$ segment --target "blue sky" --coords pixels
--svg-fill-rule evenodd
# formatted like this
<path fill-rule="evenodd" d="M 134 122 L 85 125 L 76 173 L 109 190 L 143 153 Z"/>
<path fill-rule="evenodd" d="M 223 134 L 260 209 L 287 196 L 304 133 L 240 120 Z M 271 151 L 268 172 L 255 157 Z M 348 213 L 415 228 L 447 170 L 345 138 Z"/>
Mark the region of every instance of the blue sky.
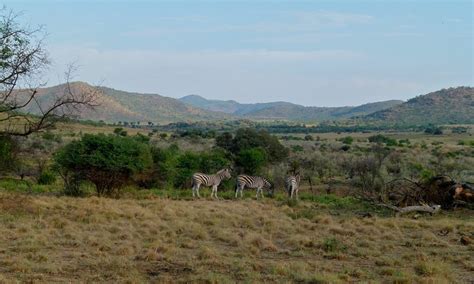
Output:
<path fill-rule="evenodd" d="M 196 94 L 213 99 L 232 99 L 243 102 L 289 101 L 306 105 L 321 106 L 353 105 L 389 99 L 406 99 L 425 93 L 447 87 L 473 84 L 473 28 L 472 1 L 225 1 L 5 1 L 6 8 L 23 12 L 21 21 L 34 25 L 42 24 L 48 34 L 45 43 L 53 63 L 45 76 L 50 86 L 59 83 L 67 64 L 74 61 L 79 67 L 75 79 L 104 85 L 123 90 L 154 93 L 174 97 Z"/>

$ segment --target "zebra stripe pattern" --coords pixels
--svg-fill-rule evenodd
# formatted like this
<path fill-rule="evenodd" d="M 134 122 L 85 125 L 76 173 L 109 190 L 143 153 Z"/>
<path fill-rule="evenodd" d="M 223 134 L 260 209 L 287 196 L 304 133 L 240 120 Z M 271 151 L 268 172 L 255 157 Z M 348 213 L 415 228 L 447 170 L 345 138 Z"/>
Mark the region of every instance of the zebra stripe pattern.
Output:
<path fill-rule="evenodd" d="M 194 198 L 196 195 L 200 198 L 199 190 L 201 185 L 209 187 L 212 187 L 211 197 L 218 199 L 217 194 L 217 189 L 223 179 L 224 180 L 231 178 L 230 169 L 222 169 L 213 175 L 209 175 L 200 173 L 195 173 L 192 178 L 193 182 L 192 193 Z"/>
<path fill-rule="evenodd" d="M 298 195 L 300 180 L 301 178 L 299 174 L 295 174 L 297 175 L 292 175 L 288 176 L 285 183 L 289 198 L 292 199 L 293 199 L 294 196 L 297 200 L 298 199 Z"/>
<path fill-rule="evenodd" d="M 245 187 L 255 189 L 257 189 L 256 198 L 259 198 L 259 192 L 261 196 L 263 199 L 263 188 L 265 188 L 272 189 L 272 185 L 269 181 L 264 178 L 256 176 L 240 175 L 237 178 L 235 196 L 237 199 L 239 191 L 241 199 L 243 196 L 243 190 Z"/>

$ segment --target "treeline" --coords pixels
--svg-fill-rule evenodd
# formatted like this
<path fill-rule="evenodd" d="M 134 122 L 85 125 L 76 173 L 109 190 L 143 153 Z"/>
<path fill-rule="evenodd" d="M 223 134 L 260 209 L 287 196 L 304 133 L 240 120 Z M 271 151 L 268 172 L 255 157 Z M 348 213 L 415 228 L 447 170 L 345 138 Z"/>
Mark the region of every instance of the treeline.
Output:
<path fill-rule="evenodd" d="M 394 124 L 366 123 L 366 122 L 353 120 L 341 121 L 326 121 L 313 125 L 284 121 L 277 121 L 265 122 L 245 120 L 238 120 L 234 121 L 210 122 L 198 122 L 188 123 L 184 122 L 178 123 L 173 123 L 165 125 L 156 125 L 152 127 L 159 131 L 174 132 L 181 136 L 195 135 L 204 137 L 218 133 L 235 131 L 240 128 L 253 128 L 259 130 L 264 130 L 270 133 L 306 134 L 317 133 L 349 133 L 366 132 L 389 131 L 416 132 L 424 132 L 432 134 L 443 134 L 443 129 L 439 126 L 430 124 L 418 125 Z M 453 131 L 466 131 L 466 127 L 452 127 Z"/>
<path fill-rule="evenodd" d="M 233 168 L 235 173 L 260 174 L 264 167 L 281 162 L 289 156 L 289 150 L 282 145 L 277 138 L 265 131 L 249 129 L 240 129 L 234 134 L 226 132 L 216 137 L 214 147 L 210 150 L 201 152 L 183 151 L 175 144 L 162 148 L 152 145 L 148 136 L 140 135 L 128 136 L 117 130 L 114 135 L 97 134 L 99 135 L 86 134 L 79 140 L 73 141 L 57 151 L 54 155 L 53 169 L 58 172 L 64 181 L 64 193 L 70 195 L 83 195 L 81 188 L 84 182 L 93 184 L 99 196 L 118 196 L 122 187 L 128 184 L 132 184 L 145 188 L 190 188 L 191 177 L 194 172 L 214 173 L 223 168 Z M 228 183 L 227 188 L 233 186 Z"/>

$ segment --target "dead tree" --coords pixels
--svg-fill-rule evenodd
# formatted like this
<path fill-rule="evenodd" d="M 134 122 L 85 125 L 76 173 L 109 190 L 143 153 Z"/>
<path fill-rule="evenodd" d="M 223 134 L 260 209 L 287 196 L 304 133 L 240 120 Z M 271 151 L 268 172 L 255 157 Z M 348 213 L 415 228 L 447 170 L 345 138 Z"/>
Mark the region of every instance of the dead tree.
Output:
<path fill-rule="evenodd" d="M 46 84 L 41 79 L 45 70 L 50 64 L 47 53 L 43 46 L 44 33 L 41 27 L 33 29 L 27 26 L 18 25 L 18 15 L 3 8 L 0 12 L 0 127 L 0 135 L 17 136 L 26 136 L 52 126 L 57 121 L 77 114 L 82 109 L 96 106 L 98 92 L 96 88 L 84 91 L 74 91 L 69 82 L 75 67 L 69 67 L 66 73 L 64 89 L 61 93 L 42 101 L 39 95 L 39 89 Z M 28 112 L 32 109 L 38 110 L 33 114 Z"/>
<path fill-rule="evenodd" d="M 441 205 L 427 205 L 427 204 L 411 206 L 403 207 L 399 207 L 383 203 L 380 203 L 379 206 L 382 206 L 393 210 L 397 212 L 396 215 L 399 216 L 403 214 L 404 214 L 412 212 L 426 212 L 432 214 L 438 213 L 441 209 Z"/>

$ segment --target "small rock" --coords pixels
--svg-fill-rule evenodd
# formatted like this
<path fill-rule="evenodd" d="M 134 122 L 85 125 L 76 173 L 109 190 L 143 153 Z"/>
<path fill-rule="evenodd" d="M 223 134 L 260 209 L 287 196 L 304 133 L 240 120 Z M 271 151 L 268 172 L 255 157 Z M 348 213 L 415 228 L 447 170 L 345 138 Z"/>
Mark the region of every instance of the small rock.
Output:
<path fill-rule="evenodd" d="M 461 244 L 466 245 L 468 245 L 472 243 L 472 239 L 467 236 L 462 236 L 460 240 Z"/>

